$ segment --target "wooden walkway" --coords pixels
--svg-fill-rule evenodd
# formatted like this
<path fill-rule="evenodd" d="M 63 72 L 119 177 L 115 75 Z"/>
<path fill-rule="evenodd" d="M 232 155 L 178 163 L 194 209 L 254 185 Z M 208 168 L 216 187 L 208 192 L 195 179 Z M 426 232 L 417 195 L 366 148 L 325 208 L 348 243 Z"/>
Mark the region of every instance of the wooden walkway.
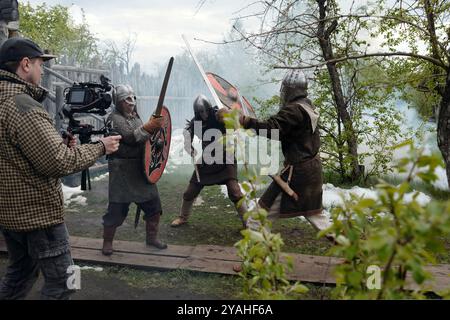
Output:
<path fill-rule="evenodd" d="M 159 250 L 146 247 L 144 243 L 114 240 L 114 254 L 108 257 L 101 254 L 102 239 L 71 237 L 72 254 L 74 261 L 97 264 L 116 265 L 144 269 L 153 268 L 169 270 L 180 269 L 201 272 L 236 275 L 233 270 L 233 266 L 240 263 L 241 259 L 237 256 L 235 248 L 210 245 L 187 246 L 171 245 L 165 250 Z M 300 254 L 284 254 L 293 257 L 293 271 L 288 274 L 288 279 L 319 284 L 336 284 L 333 270 L 336 265 L 343 261 L 333 257 L 315 256 Z M 434 276 L 434 281 L 427 284 L 431 291 L 439 292 L 445 289 L 450 289 L 450 265 L 434 265 L 427 268 Z M 7 253 L 3 237 L 0 235 L 0 253 Z"/>

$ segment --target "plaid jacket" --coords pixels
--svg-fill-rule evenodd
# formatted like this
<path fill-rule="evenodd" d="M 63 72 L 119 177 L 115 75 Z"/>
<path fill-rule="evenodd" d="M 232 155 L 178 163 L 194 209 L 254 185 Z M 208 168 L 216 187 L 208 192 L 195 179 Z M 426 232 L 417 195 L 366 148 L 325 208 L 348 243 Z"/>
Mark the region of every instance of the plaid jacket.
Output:
<path fill-rule="evenodd" d="M 53 122 L 49 115 L 38 101 L 42 101 L 45 96 L 45 91 L 41 88 L 26 82 L 14 74 L 0 70 L 0 227 L 14 231 L 28 231 L 45 228 L 64 222 L 64 205 L 60 177 L 85 169 L 95 163 L 96 159 L 102 156 L 105 151 L 102 143 L 81 145 L 73 148 L 67 147 L 58 133 L 53 126 Z"/>

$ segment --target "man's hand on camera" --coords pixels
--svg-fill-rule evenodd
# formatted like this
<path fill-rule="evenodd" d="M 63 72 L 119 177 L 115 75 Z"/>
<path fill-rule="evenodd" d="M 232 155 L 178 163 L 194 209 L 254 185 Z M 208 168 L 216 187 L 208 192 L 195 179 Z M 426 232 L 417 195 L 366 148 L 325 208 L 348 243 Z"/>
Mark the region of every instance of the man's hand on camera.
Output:
<path fill-rule="evenodd" d="M 120 143 L 120 139 L 123 137 L 119 135 L 113 135 L 115 136 L 110 136 L 101 138 L 100 140 L 103 144 L 105 148 L 105 154 L 108 155 L 113 153 L 117 151 L 119 147 Z"/>
<path fill-rule="evenodd" d="M 143 129 L 147 131 L 148 133 L 152 133 L 163 126 L 164 122 L 164 117 L 161 116 L 157 117 L 153 115 L 143 126 Z"/>
<path fill-rule="evenodd" d="M 64 138 L 63 140 L 65 145 L 66 145 L 70 148 L 71 148 L 75 147 L 77 143 L 77 139 L 72 134 L 68 133 L 66 133 Z"/>

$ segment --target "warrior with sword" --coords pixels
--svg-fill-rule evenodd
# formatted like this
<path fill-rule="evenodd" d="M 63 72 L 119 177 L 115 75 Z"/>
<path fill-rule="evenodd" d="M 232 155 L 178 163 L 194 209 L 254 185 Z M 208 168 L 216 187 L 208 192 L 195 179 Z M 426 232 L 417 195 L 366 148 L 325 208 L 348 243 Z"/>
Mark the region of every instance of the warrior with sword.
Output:
<path fill-rule="evenodd" d="M 263 121 L 241 114 L 239 120 L 244 129 L 254 129 L 258 135 L 262 129 L 271 139 L 271 130 L 278 130 L 285 162 L 284 168 L 279 175 L 272 176 L 273 182 L 264 193 L 259 201 L 259 205 L 267 210 L 269 219 L 286 218 L 297 216 L 304 216 L 309 223 L 318 230 L 325 230 L 332 224 L 323 212 L 322 203 L 322 167 L 319 154 L 320 140 L 318 125 L 319 114 L 313 104 L 307 97 L 307 91 L 308 85 L 307 80 L 303 72 L 299 70 L 292 70 L 287 73 L 282 82 L 280 91 L 281 105 L 278 113 Z M 218 111 L 218 118 L 222 123 L 225 114 L 229 112 L 226 108 Z M 256 225 L 251 221 L 247 221 L 249 227 Z M 334 238 L 330 235 L 326 237 L 333 242 Z"/>
<path fill-rule="evenodd" d="M 203 151 L 202 158 L 203 160 L 201 164 L 195 164 L 195 150 L 192 146 L 192 142 L 195 134 L 202 142 L 202 151 L 208 148 L 214 143 L 216 144 L 220 143 L 212 138 L 208 141 L 204 139 L 205 133 L 209 130 L 219 130 L 222 135 L 226 132 L 225 126 L 217 120 L 217 113 L 219 109 L 225 108 L 207 77 L 206 73 L 194 54 L 186 36 L 182 35 L 188 50 L 192 57 L 217 106 L 213 107 L 205 95 L 199 95 L 195 100 L 193 105 L 195 117 L 187 123 L 184 133 L 185 150 L 193 157 L 195 170 L 190 181 L 188 186 L 183 195 L 183 200 L 179 216 L 171 222 L 171 227 L 177 227 L 186 224 L 191 214 L 194 202 L 196 198 L 200 193 L 204 186 L 219 185 L 226 185 L 229 198 L 233 203 L 239 216 L 245 228 L 244 215 L 247 210 L 245 201 L 240 201 L 243 196 L 237 178 L 237 164 L 233 153 L 232 160 L 229 156 L 229 152 L 223 152 L 223 156 L 221 163 L 205 161 L 205 154 Z M 195 130 L 196 124 L 199 130 Z"/>
<path fill-rule="evenodd" d="M 140 211 L 144 211 L 144 219 L 146 223 L 146 245 L 166 250 L 167 246 L 157 238 L 162 207 L 156 183 L 162 175 L 166 163 L 170 145 L 170 135 L 171 129 L 170 114 L 163 104 L 174 60 L 171 56 L 166 72 L 156 110 L 147 122 L 143 123 L 137 112 L 135 93 L 129 85 L 117 85 L 112 98 L 116 108 L 110 115 L 108 119 L 113 132 L 122 135 L 124 143 L 118 151 L 110 156 L 108 163 L 109 173 L 109 200 L 108 209 L 103 218 L 104 232 L 104 239 L 102 251 L 103 255 L 110 255 L 114 252 L 112 244 L 117 227 L 123 223 L 128 214 L 129 207 L 132 202 L 136 203 L 137 208 L 135 222 L 135 229 L 139 223 Z"/>
<path fill-rule="evenodd" d="M 163 117 L 153 116 L 144 124 L 136 110 L 136 97 L 132 88 L 128 85 L 116 85 L 113 97 L 115 108 L 108 118 L 113 130 L 122 136 L 123 143 L 117 151 L 108 158 L 109 180 L 109 200 L 107 211 L 103 218 L 104 229 L 102 254 L 107 255 L 113 254 L 113 240 L 117 227 L 122 225 L 128 214 L 130 204 L 134 201 L 140 210 L 144 211 L 144 219 L 146 223 L 146 244 L 163 250 L 168 246 L 157 239 L 160 216 L 162 212 L 161 202 L 156 184 L 149 184 L 142 169 L 142 161 L 145 143 L 154 132 L 160 129 L 163 123 Z"/>
<path fill-rule="evenodd" d="M 238 205 L 238 203 L 243 196 L 237 178 L 237 164 L 235 159 L 227 161 L 227 153 L 225 149 L 221 163 L 208 163 L 208 161 L 203 161 L 199 164 L 195 164 L 195 170 L 191 178 L 188 186 L 183 195 L 183 200 L 179 216 L 171 223 L 171 227 L 177 227 L 187 223 L 192 211 L 194 201 L 204 187 L 214 185 L 226 185 L 229 198 L 233 202 L 237 212 L 243 222 L 243 214 L 247 211 L 245 203 Z M 195 117 L 187 123 L 184 133 L 185 150 L 195 158 L 195 150 L 192 146 L 192 142 L 195 134 L 202 142 L 202 150 L 205 151 L 212 143 L 218 143 L 218 141 L 204 139 L 205 133 L 209 130 L 218 130 L 224 135 L 226 131 L 224 124 L 217 121 L 216 114 L 218 110 L 217 106 L 214 108 L 204 95 L 199 95 L 195 100 L 193 105 Z M 198 130 L 194 129 L 197 124 Z M 204 152 L 202 157 L 205 158 Z M 219 145 L 223 148 L 223 144 Z"/>

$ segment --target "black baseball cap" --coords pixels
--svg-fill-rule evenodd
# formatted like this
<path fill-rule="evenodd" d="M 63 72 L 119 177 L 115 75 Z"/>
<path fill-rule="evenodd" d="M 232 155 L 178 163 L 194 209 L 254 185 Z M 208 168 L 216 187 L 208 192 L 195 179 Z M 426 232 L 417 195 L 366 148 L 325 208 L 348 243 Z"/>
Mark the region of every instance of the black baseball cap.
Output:
<path fill-rule="evenodd" d="M 57 56 L 45 53 L 36 43 L 29 39 L 20 37 L 14 37 L 8 39 L 1 45 L 0 50 L 0 65 L 6 62 L 15 61 L 20 61 L 25 57 L 32 58 L 36 58 L 40 57 L 45 61 L 51 59 L 58 57 Z"/>

